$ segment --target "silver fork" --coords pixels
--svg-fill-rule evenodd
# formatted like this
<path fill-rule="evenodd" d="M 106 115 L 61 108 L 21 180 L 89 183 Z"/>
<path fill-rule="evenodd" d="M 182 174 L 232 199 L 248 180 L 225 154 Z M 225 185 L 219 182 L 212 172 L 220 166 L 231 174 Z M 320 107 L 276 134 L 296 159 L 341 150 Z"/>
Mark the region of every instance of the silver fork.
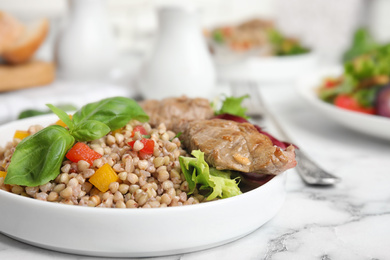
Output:
<path fill-rule="evenodd" d="M 293 144 L 293 141 L 280 124 L 273 114 L 269 111 L 264 102 L 257 83 L 252 81 L 241 81 L 239 82 L 231 82 L 230 84 L 233 97 L 234 96 L 238 96 L 246 94 L 250 94 L 250 99 L 248 99 L 249 115 L 255 118 L 264 117 L 270 120 L 277 130 L 284 142 L 285 141 Z M 296 149 L 295 152 L 298 164 L 295 168 L 299 175 L 306 184 L 322 186 L 333 185 L 340 182 L 340 178 L 329 173 L 323 169 L 317 164 L 305 153 L 300 149 Z"/>

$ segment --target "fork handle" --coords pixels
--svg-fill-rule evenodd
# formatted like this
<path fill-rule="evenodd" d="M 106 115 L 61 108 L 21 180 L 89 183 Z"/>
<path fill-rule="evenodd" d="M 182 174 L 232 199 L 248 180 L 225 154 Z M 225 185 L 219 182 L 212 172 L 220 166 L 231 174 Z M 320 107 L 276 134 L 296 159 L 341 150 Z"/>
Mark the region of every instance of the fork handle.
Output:
<path fill-rule="evenodd" d="M 333 175 L 327 172 L 321 168 L 314 162 L 303 152 L 299 149 L 295 149 L 296 158 L 298 163 L 295 168 L 298 173 L 303 180 L 308 184 L 313 185 L 332 185 L 340 182 L 340 178 Z"/>

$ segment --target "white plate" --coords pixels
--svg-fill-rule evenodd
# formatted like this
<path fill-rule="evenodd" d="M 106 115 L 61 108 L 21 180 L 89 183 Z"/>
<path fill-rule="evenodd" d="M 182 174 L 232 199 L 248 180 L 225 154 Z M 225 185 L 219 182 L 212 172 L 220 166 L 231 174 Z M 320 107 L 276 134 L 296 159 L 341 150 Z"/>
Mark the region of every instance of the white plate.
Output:
<path fill-rule="evenodd" d="M 245 81 L 252 80 L 267 83 L 280 83 L 296 79 L 298 77 L 303 75 L 317 66 L 317 55 L 314 53 L 307 53 L 298 55 L 265 57 L 255 56 L 247 57 L 239 61 L 231 63 L 225 63 L 217 62 L 216 65 L 219 79 L 226 81 Z"/>
<path fill-rule="evenodd" d="M 272 218 L 282 206 L 286 195 L 285 188 L 286 173 L 275 177 L 269 182 L 258 188 L 235 197 L 196 205 L 168 208 L 131 209 L 93 208 L 65 205 L 31 199 L 0 190 L 0 232 L 15 239 L 40 247 L 68 253 L 98 256 L 123 257 L 136 257 L 157 256 L 184 253 L 217 246 L 237 239 L 244 236 L 260 227 Z M 38 124 L 46 125 L 56 121 L 56 117 L 52 115 L 47 115 L 16 121 L 0 127 L 0 145 L 2 146 L 11 139 L 16 129 L 24 129 L 33 124 Z"/>
<path fill-rule="evenodd" d="M 369 115 L 362 113 L 346 110 L 327 103 L 318 98 L 315 89 L 318 88 L 325 77 L 342 75 L 343 70 L 341 67 L 334 67 L 321 70 L 301 78 L 297 81 L 296 88 L 301 97 L 302 97 L 312 106 L 316 108 L 321 112 L 328 116 L 328 117 L 349 128 L 362 133 L 390 140 L 390 119 L 384 117 L 373 115 Z"/>

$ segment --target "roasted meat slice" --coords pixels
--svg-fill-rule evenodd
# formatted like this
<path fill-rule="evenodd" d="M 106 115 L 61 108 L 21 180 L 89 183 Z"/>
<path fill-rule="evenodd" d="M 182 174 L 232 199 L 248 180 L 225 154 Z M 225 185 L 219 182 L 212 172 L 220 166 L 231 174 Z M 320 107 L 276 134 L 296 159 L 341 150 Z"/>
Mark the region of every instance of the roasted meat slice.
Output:
<path fill-rule="evenodd" d="M 290 146 L 285 150 L 273 145 L 269 137 L 260 133 L 251 123 L 241 123 L 220 119 L 214 119 L 212 120 L 198 120 L 187 122 L 183 128 L 184 130 L 181 139 L 187 150 L 201 150 L 205 155 L 205 160 L 211 165 L 220 170 L 231 170 L 243 172 L 252 172 L 276 175 L 296 166 L 294 147 Z"/>
<path fill-rule="evenodd" d="M 158 126 L 161 123 L 165 123 L 167 129 L 172 130 L 176 130 L 175 127 L 181 122 L 189 121 L 197 119 L 206 119 L 211 118 L 214 114 L 214 112 L 210 105 L 210 103 L 207 99 L 201 98 L 190 98 L 183 96 L 182 97 L 168 98 L 161 100 L 147 100 L 141 103 L 141 105 L 145 112 L 149 115 L 150 119 L 150 124 L 154 127 Z"/>

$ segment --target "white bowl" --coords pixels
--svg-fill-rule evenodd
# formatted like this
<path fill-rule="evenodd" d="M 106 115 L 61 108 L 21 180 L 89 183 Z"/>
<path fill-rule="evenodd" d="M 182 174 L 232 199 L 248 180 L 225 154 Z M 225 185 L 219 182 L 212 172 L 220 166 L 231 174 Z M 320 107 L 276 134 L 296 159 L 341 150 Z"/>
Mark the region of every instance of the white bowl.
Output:
<path fill-rule="evenodd" d="M 375 115 L 370 115 L 340 108 L 321 100 L 317 95 L 316 90 L 321 84 L 324 78 L 341 75 L 343 72 L 343 67 L 333 67 L 320 70 L 303 77 L 297 81 L 296 88 L 299 94 L 309 105 L 314 107 L 331 119 L 352 130 L 369 135 L 390 140 L 390 119 L 388 118 Z"/>
<path fill-rule="evenodd" d="M 283 56 L 275 56 L 267 57 L 253 56 L 247 57 L 235 62 L 229 63 L 217 62 L 216 65 L 219 79 L 226 81 L 246 81 L 250 80 L 267 83 L 281 83 L 293 80 L 307 73 L 307 71 L 313 70 L 317 65 L 317 55 L 314 53 L 308 53 L 306 54 Z"/>
<path fill-rule="evenodd" d="M 231 198 L 194 205 L 166 208 L 132 209 L 95 208 L 57 204 L 24 197 L 0 190 L 0 232 L 15 239 L 37 246 L 62 252 L 96 256 L 117 257 L 141 257 L 177 254 L 204 249 L 220 245 L 240 238 L 255 230 L 271 219 L 276 214 L 283 204 L 286 195 L 285 188 L 286 173 L 275 177 L 261 187 Z M 16 121 L 0 127 L 0 145 L 4 145 L 6 141 L 11 139 L 15 130 L 19 129 L 23 130 L 33 124 L 47 125 L 58 120 L 54 115 L 47 115 Z"/>

